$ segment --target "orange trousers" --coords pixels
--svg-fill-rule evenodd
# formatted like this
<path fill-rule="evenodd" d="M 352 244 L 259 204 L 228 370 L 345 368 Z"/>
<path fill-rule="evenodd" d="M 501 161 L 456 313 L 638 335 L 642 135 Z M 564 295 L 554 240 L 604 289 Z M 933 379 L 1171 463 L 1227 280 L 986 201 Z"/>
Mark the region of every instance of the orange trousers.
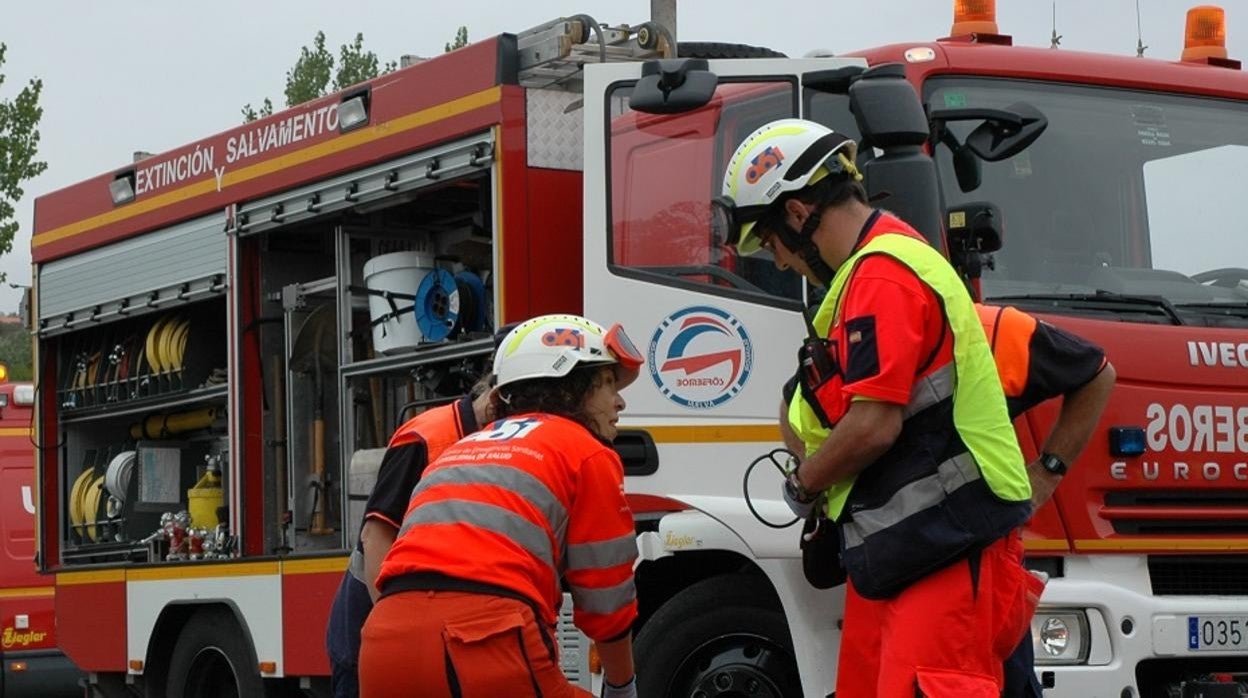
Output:
<path fill-rule="evenodd" d="M 888 600 L 868 600 L 857 594 L 851 582 L 848 587 L 836 690 L 836 698 L 999 698 L 1003 679 L 1003 662 L 1017 647 L 1028 627 L 1044 584 L 1022 568 L 1023 547 L 1018 532 L 1013 532 L 984 549 L 979 558 L 976 581 L 971 561 L 962 560 L 920 580 Z"/>
<path fill-rule="evenodd" d="M 430 698 L 495 698 L 501 696 L 523 698 L 540 695 L 544 698 L 593 698 L 591 694 L 568 683 L 528 604 L 505 597 L 450 591 L 408 591 L 383 597 L 370 613 L 363 628 L 359 668 L 361 698 L 409 698 L 414 695 Z"/>

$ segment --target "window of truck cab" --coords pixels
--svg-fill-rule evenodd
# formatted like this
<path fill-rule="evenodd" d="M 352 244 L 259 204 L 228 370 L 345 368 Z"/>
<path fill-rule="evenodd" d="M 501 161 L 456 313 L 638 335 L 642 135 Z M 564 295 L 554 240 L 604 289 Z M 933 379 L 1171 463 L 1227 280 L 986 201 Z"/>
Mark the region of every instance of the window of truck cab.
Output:
<path fill-rule="evenodd" d="M 711 226 L 710 201 L 720 194 L 725 165 L 738 145 L 754 130 L 773 120 L 797 115 L 798 90 L 795 79 L 774 77 L 748 80 L 722 80 L 708 105 L 682 114 L 656 115 L 631 111 L 628 101 L 635 83 L 621 83 L 609 90 L 608 206 L 609 264 L 614 273 L 656 283 L 793 309 L 800 308 L 806 297 L 803 281 L 796 273 L 777 269 L 771 254 L 765 251 L 744 258 Z M 811 118 L 857 137 L 844 95 L 823 95 L 808 91 L 802 96 L 805 113 Z"/>
<path fill-rule="evenodd" d="M 968 193 L 958 188 L 949 147 L 935 148 L 946 206 L 986 200 L 999 206 L 1004 218 L 1003 249 L 994 255 L 994 268 L 985 269 L 982 284 L 985 299 L 999 299 L 1032 310 L 1096 316 L 1123 321 L 1248 328 L 1248 254 L 1241 242 L 1248 205 L 1240 173 L 1248 169 L 1248 104 L 1224 99 L 1037 81 L 944 76 L 928 80 L 923 89 L 929 108 L 1004 108 L 1022 100 L 1042 111 L 1049 127 L 1026 151 L 999 163 L 982 162 L 982 186 Z M 975 123 L 955 123 L 952 128 L 961 142 Z"/>
<path fill-rule="evenodd" d="M 651 282 L 785 307 L 800 307 L 803 291 L 799 276 L 778 270 L 767 253 L 742 258 L 711 224 L 710 201 L 719 195 L 725 164 L 739 143 L 754 130 L 772 120 L 797 114 L 797 89 L 794 79 L 771 78 L 755 81 L 721 81 L 711 101 L 702 108 L 680 114 L 656 115 L 632 111 L 628 104 L 635 83 L 619 83 L 608 92 L 608 197 L 609 266 L 614 273 Z"/>

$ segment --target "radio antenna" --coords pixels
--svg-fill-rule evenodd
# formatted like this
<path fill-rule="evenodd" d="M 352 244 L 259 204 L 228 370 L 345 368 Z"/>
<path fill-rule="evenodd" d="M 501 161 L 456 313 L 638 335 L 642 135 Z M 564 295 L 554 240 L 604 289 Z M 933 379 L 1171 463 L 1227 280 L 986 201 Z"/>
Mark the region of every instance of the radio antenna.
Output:
<path fill-rule="evenodd" d="M 1137 58 L 1142 58 L 1148 46 L 1144 45 L 1142 39 L 1142 30 L 1139 0 L 1136 0 L 1137 28 Z"/>
<path fill-rule="evenodd" d="M 1058 49 L 1062 35 L 1059 35 L 1056 31 L 1056 0 L 1052 4 L 1052 24 L 1051 45 L 1051 49 Z"/>

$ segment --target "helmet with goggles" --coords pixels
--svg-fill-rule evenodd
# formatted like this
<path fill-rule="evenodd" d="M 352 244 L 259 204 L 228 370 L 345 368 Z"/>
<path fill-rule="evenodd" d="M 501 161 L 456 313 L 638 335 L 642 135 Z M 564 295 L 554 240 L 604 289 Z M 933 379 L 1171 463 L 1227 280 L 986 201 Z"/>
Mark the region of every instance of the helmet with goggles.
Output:
<path fill-rule="evenodd" d="M 608 329 L 584 317 L 568 314 L 538 316 L 515 326 L 502 340 L 497 350 L 493 366 L 498 388 L 521 381 L 539 378 L 555 378 L 565 376 L 579 365 L 614 365 L 617 387 L 621 389 L 636 380 L 644 358 L 625 333 L 621 325 L 617 324 Z"/>
<path fill-rule="evenodd" d="M 787 118 L 770 122 L 754 132 L 740 144 L 732 156 L 726 169 L 720 196 L 715 202 L 716 225 L 726 227 L 728 240 L 735 239 L 739 255 L 749 255 L 759 251 L 762 239 L 755 224 L 783 194 L 797 191 L 814 184 L 830 175 L 839 175 L 848 180 L 862 180 L 855 164 L 857 146 L 853 140 L 820 124 L 803 119 Z"/>

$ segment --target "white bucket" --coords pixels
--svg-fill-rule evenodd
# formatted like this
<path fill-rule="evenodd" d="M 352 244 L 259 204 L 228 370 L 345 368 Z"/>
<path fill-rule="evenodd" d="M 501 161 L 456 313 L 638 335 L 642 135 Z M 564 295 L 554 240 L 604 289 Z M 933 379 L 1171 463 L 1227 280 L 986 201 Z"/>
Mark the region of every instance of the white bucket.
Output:
<path fill-rule="evenodd" d="M 375 323 L 372 330 L 375 352 L 383 354 L 391 354 L 416 349 L 422 338 L 410 297 L 415 295 L 422 278 L 433 268 L 433 257 L 426 252 L 404 251 L 379 255 L 368 260 L 363 267 L 364 284 L 370 291 L 385 291 L 409 297 L 393 299 L 394 305 L 381 295 L 369 294 L 370 319 Z M 400 311 L 397 316 L 393 315 L 395 307 Z M 381 318 L 387 318 L 381 322 L 377 322 Z"/>

